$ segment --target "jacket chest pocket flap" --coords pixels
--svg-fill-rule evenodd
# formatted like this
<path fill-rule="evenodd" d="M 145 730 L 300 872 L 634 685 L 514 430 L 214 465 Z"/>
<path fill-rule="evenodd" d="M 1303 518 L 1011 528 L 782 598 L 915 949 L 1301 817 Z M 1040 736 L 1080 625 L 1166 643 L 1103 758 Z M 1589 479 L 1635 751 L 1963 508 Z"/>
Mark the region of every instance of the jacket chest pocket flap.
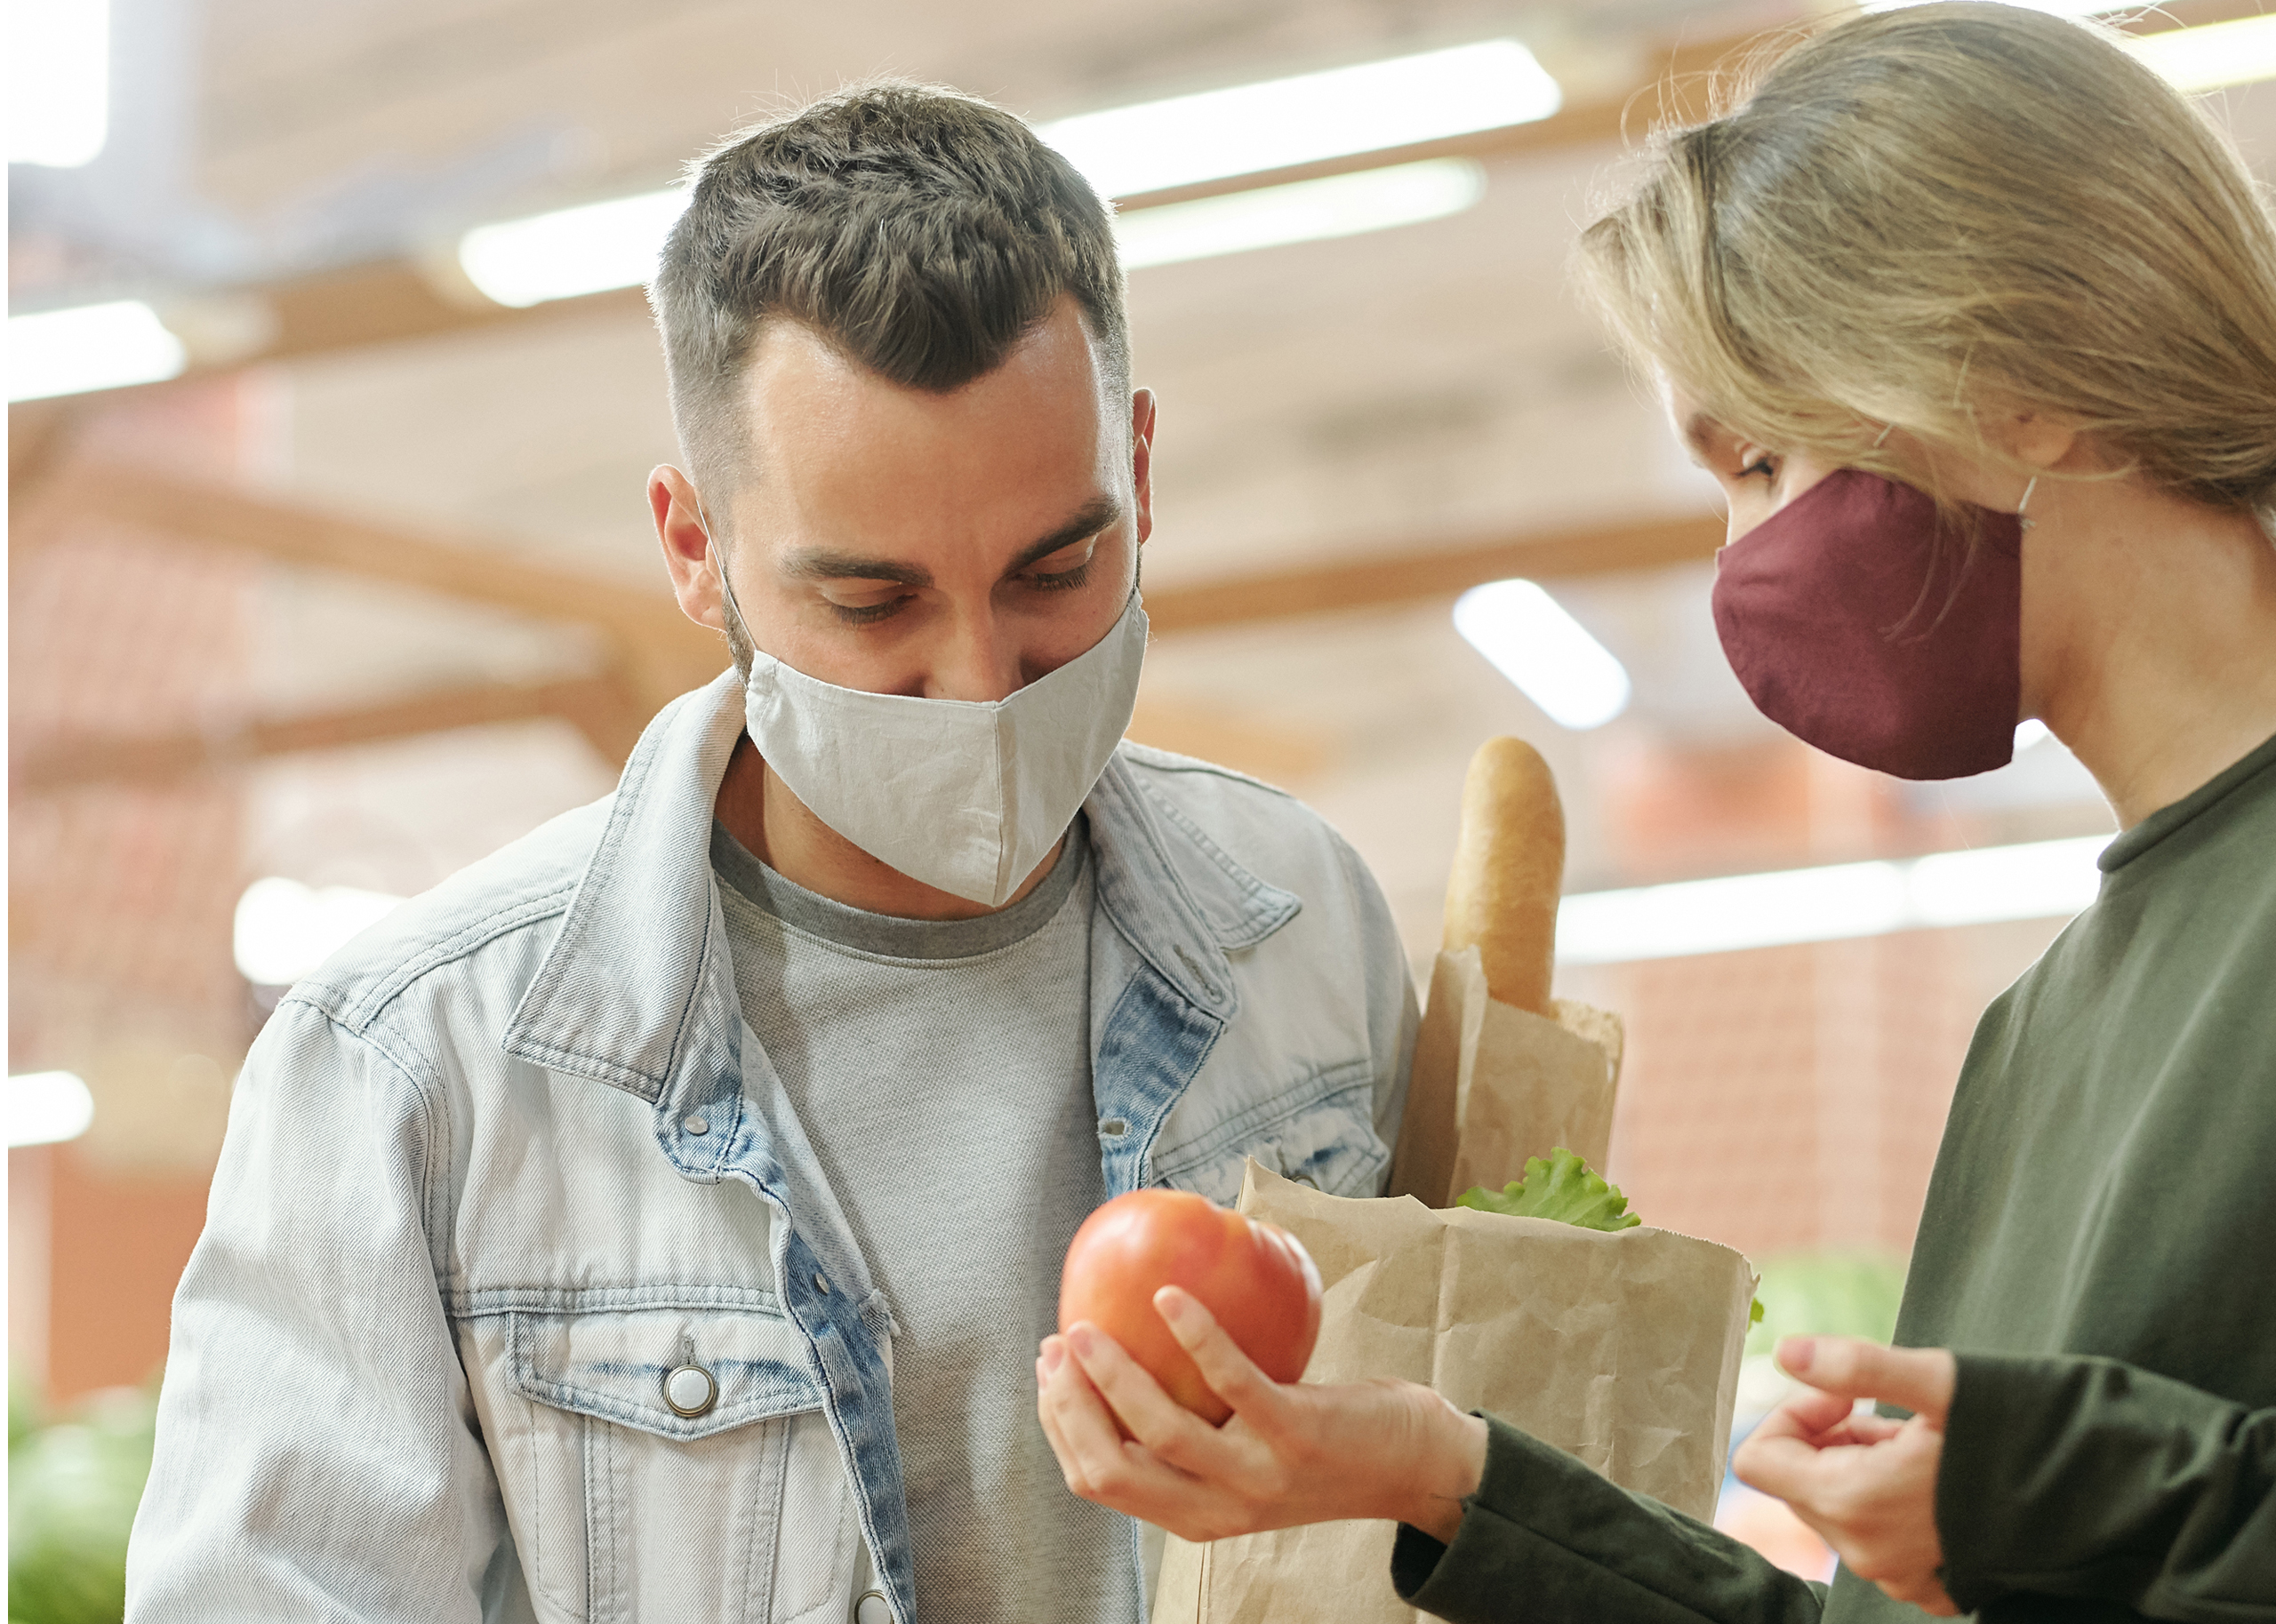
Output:
<path fill-rule="evenodd" d="M 1175 1114 L 1154 1157 L 1154 1175 L 1159 1182 L 1201 1194 L 1222 1205 L 1232 1206 L 1239 1196 L 1246 1157 L 1287 1178 L 1338 1196 L 1379 1196 L 1390 1153 L 1374 1128 L 1374 1081 L 1370 1063 L 1361 1060 L 1321 1071 L 1246 1110 L 1237 1111 L 1198 1132 Z"/>
<path fill-rule="evenodd" d="M 778 1573 L 780 1555 L 804 1569 L 838 1544 L 844 1485 L 806 1482 L 819 1465 L 826 1480 L 842 1480 L 821 1410 L 825 1395 L 803 1334 L 786 1316 L 772 1310 L 648 1307 L 508 1315 L 504 1363 L 525 1432 L 517 1452 L 509 1440 L 493 1439 L 507 1484 L 509 1516 L 540 1614 L 578 1620 L 657 1616 L 763 1620 L 785 1616 L 781 1604 L 805 1585 Z M 784 1529 L 785 1511 L 829 1527 Z M 827 1460 L 812 1460 L 817 1442 L 829 1450 Z"/>

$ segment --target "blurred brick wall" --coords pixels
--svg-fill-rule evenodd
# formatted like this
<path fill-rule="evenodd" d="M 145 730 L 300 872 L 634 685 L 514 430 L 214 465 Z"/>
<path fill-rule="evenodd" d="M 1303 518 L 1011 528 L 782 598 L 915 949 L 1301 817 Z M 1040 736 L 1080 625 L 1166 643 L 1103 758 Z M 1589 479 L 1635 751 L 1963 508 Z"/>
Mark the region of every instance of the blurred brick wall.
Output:
<path fill-rule="evenodd" d="M 164 1356 L 170 1292 L 198 1229 L 232 1076 L 252 1030 L 244 986 L 234 971 L 230 943 L 233 907 L 241 890 L 242 792 L 232 776 L 144 785 L 109 784 L 11 796 L 10 1071 L 67 1068 L 84 1076 L 97 1100 L 95 1124 L 81 1140 L 44 1151 L 35 1180 L 48 1188 L 46 1304 L 22 1305 L 42 1323 L 12 1324 L 12 1340 L 59 1396 L 151 1375 Z M 68 460 L 18 508 L 10 565 L 11 755 L 84 732 L 150 733 L 221 728 L 244 708 L 250 566 L 244 560 L 73 519 Z M 226 478 L 238 468 L 244 428 L 240 384 L 164 389 L 98 408 L 79 434 L 80 448 L 107 458 Z"/>
<path fill-rule="evenodd" d="M 1610 1159 L 1613 1175 L 1647 1222 L 1719 1240 L 1756 1256 L 1822 1246 L 1909 1252 L 1957 1076 L 1981 1010 L 2036 958 L 2064 922 L 2040 920 L 1599 966 L 1560 974 L 1559 991 L 1620 1012 L 1629 1041 Z M 1891 781 L 1782 738 L 1735 749 L 1629 748 L 1607 763 L 1598 788 L 1628 883 L 1814 866 L 1966 845 L 1972 832 L 1947 815 L 1922 816 Z"/>
<path fill-rule="evenodd" d="M 2058 920 L 2021 926 L 1967 927 L 1611 966 L 1591 980 L 1586 995 L 1623 1012 L 1630 1039 L 1611 1154 L 1613 1173 L 1647 1222 L 1721 1241 L 1757 1257 L 1795 1249 L 1871 1247 L 1909 1252 L 1955 1082 L 1981 1009 L 2052 940 Z"/>

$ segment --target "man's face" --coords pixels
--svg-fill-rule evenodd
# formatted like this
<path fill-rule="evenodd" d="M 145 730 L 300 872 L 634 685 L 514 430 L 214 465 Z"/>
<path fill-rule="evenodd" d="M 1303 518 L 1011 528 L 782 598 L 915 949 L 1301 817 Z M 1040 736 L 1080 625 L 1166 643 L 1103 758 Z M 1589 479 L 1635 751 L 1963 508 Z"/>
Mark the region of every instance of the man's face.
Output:
<path fill-rule="evenodd" d="M 1150 396 L 1108 398 L 1098 358 L 1075 302 L 1068 300 L 995 371 L 946 396 L 899 387 L 851 361 L 811 330 L 786 321 L 765 328 L 748 372 L 749 480 L 733 500 L 733 541 L 725 549 L 736 603 L 757 646 L 804 673 L 845 688 L 934 699 L 997 701 L 1086 651 L 1118 620 L 1134 583 L 1138 548 L 1149 532 Z"/>

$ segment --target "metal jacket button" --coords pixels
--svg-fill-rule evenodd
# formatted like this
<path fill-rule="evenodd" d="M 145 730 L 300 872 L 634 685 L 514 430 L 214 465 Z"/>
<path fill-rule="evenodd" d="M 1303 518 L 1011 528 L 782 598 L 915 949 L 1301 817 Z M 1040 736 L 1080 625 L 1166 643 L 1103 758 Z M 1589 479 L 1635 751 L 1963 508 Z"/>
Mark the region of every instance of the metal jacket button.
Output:
<path fill-rule="evenodd" d="M 677 1415 L 687 1418 L 698 1417 L 708 1412 L 716 1405 L 718 1389 L 715 1380 L 708 1370 L 696 1364 L 683 1364 L 669 1371 L 663 1379 L 663 1394 L 668 1406 Z"/>
<path fill-rule="evenodd" d="M 684 1120 L 683 1126 L 686 1132 L 692 1135 L 701 1135 L 708 1132 L 709 1125 L 707 1117 L 701 1114 L 692 1114 Z"/>
<path fill-rule="evenodd" d="M 881 1592 L 872 1590 L 863 1594 L 855 1603 L 852 1615 L 854 1624 L 893 1624 L 893 1617 L 889 1603 Z"/>

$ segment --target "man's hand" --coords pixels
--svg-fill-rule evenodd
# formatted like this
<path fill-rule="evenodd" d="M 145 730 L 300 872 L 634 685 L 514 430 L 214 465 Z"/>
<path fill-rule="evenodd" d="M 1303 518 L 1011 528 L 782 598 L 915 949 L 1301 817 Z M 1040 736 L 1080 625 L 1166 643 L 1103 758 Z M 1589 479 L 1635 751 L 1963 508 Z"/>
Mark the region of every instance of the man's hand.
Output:
<path fill-rule="evenodd" d="M 1891 1348 L 1851 1338 L 1783 1338 L 1775 1351 L 1780 1367 L 1816 1391 L 1798 1395 L 1767 1417 L 1735 1453 L 1734 1468 L 1743 1482 L 1785 1500 L 1799 1517 L 1823 1537 L 1847 1566 L 1896 1599 L 1945 1617 L 1958 1614 L 1938 1576 L 1943 1560 L 1935 1518 L 1935 1494 L 1945 1423 L 1956 1378 L 1956 1362 L 1949 1350 Z M 1857 1398 L 1883 1401 L 1914 1412 L 1903 1422 L 1852 1411 Z"/>
<path fill-rule="evenodd" d="M 1214 1389 L 1235 1412 L 1219 1428 L 1179 1406 L 1115 1341 L 1086 1322 L 1043 1342 L 1038 1364 L 1039 1418 L 1073 1492 L 1198 1541 L 1281 1527 L 1347 1518 L 1385 1518 L 1409 1523 L 1444 1540 L 1451 1540 L 1483 1470 L 1487 1428 L 1425 1387 L 1391 1380 L 1337 1387 L 1274 1383 L 1246 1357 L 1198 1301 L 1176 1287 L 1164 1287 L 1154 1304 Z M 1117 1432 L 1118 1415 L 1132 1436 Z"/>

